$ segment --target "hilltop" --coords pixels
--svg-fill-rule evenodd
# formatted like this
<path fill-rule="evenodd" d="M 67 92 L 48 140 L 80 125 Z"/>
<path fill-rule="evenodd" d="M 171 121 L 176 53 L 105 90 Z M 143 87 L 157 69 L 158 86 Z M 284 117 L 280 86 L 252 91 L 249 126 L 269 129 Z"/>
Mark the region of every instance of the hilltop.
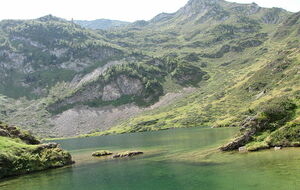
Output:
<path fill-rule="evenodd" d="M 92 21 L 84 20 L 74 20 L 74 24 L 75 23 L 82 26 L 83 27 L 96 30 L 99 29 L 104 30 L 113 29 L 118 27 L 122 27 L 127 25 L 131 23 L 124 21 L 113 20 L 107 19 L 97 19 L 95 20 L 90 20 Z"/>

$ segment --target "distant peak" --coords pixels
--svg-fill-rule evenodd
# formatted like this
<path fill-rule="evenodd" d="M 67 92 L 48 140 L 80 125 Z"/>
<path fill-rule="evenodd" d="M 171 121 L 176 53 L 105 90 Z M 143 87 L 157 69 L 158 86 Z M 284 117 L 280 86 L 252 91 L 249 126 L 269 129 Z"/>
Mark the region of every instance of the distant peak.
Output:
<path fill-rule="evenodd" d="M 211 9 L 213 7 L 219 6 L 219 3 L 223 2 L 223 0 L 189 0 L 187 4 L 182 8 L 178 11 L 184 14 L 190 15 L 193 12 L 197 12 L 197 13 L 205 11 Z"/>
<path fill-rule="evenodd" d="M 37 19 L 40 21 L 46 22 L 49 21 L 61 21 L 64 19 L 57 17 L 54 16 L 50 14 L 39 18 Z"/>
<path fill-rule="evenodd" d="M 189 0 L 185 7 L 201 8 L 206 8 L 210 7 L 215 6 L 224 0 Z"/>

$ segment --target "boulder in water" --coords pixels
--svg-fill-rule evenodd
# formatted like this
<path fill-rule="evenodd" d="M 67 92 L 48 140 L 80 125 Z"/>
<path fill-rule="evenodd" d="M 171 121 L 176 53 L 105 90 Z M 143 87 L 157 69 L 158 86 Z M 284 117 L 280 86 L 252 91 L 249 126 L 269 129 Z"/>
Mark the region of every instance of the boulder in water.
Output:
<path fill-rule="evenodd" d="M 110 151 L 106 150 L 101 150 L 99 151 L 94 152 L 93 151 L 92 156 L 96 157 L 100 157 L 114 154 Z"/>
<path fill-rule="evenodd" d="M 113 158 L 130 157 L 135 156 L 141 154 L 143 154 L 143 152 L 139 151 L 125 151 L 127 152 L 118 153 L 113 156 Z"/>

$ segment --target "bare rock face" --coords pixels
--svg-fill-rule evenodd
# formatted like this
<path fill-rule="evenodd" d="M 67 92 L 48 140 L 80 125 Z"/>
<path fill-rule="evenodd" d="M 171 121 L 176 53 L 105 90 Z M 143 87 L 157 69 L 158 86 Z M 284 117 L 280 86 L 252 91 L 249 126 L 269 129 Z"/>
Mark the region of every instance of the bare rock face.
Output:
<path fill-rule="evenodd" d="M 114 80 L 107 84 L 103 84 L 103 81 L 95 81 L 91 83 L 84 86 L 79 87 L 80 89 L 72 95 L 63 99 L 63 100 L 49 106 L 49 110 L 55 110 L 68 105 L 75 105 L 75 104 L 87 102 L 95 100 L 101 100 L 105 102 L 109 101 L 113 101 L 118 99 L 125 95 L 131 95 L 138 96 L 142 94 L 144 87 L 142 83 L 139 79 L 134 78 L 124 75 L 120 75 Z"/>
<path fill-rule="evenodd" d="M 124 75 L 120 75 L 116 80 L 116 82 L 113 82 L 109 84 L 104 87 L 103 92 L 102 100 L 105 101 L 111 101 L 119 99 L 122 95 L 140 95 L 143 89 L 143 86 L 140 80 L 139 79 L 135 79 Z"/>
<path fill-rule="evenodd" d="M 116 83 L 112 83 L 107 85 L 106 85 L 103 90 L 103 94 L 102 99 L 104 101 L 111 101 L 119 99 L 121 97 L 121 93 L 119 88 L 118 87 Z"/>
<path fill-rule="evenodd" d="M 121 75 L 121 76 L 117 78 L 117 82 L 118 86 L 123 94 L 128 95 L 140 95 L 141 91 L 142 93 L 143 86 L 140 80 L 128 77 L 124 75 Z"/>

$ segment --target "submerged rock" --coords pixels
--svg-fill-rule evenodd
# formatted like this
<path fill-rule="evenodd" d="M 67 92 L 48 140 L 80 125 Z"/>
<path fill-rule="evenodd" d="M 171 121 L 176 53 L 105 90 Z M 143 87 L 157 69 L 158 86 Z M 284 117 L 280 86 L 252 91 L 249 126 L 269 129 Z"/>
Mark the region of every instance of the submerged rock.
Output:
<path fill-rule="evenodd" d="M 114 154 L 110 151 L 106 150 L 101 150 L 99 151 L 94 152 L 93 151 L 92 156 L 97 157 L 105 156 Z"/>
<path fill-rule="evenodd" d="M 143 154 L 143 152 L 139 151 L 125 151 L 127 152 L 118 153 L 113 156 L 113 158 L 128 157 L 137 156 L 135 155 Z"/>

